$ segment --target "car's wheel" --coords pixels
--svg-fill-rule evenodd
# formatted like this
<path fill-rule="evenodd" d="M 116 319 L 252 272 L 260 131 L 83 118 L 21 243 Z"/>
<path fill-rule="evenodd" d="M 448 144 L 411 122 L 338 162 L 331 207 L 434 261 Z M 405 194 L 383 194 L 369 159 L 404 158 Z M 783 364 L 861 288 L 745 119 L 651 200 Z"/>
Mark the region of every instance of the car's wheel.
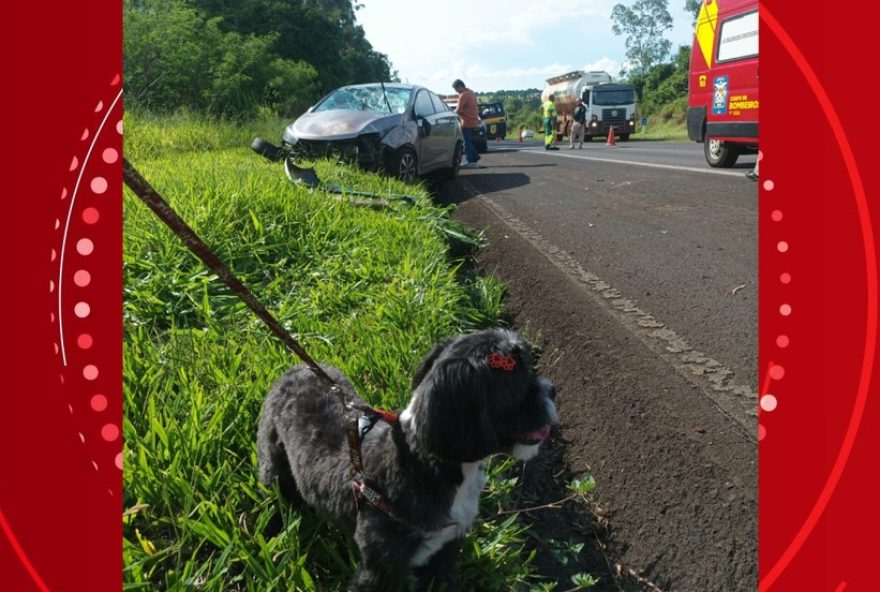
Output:
<path fill-rule="evenodd" d="M 418 168 L 418 158 L 414 150 L 408 147 L 402 147 L 392 153 L 388 160 L 387 170 L 389 174 L 407 182 L 411 182 L 417 178 L 419 173 Z"/>
<path fill-rule="evenodd" d="M 462 142 L 460 140 L 456 145 L 453 156 L 451 166 L 446 169 L 445 176 L 447 180 L 455 180 L 459 174 L 463 150 Z"/>
<path fill-rule="evenodd" d="M 704 152 L 706 160 L 710 166 L 720 168 L 728 168 L 734 165 L 739 155 L 739 150 L 737 146 L 718 140 L 707 138 L 704 141 Z"/>

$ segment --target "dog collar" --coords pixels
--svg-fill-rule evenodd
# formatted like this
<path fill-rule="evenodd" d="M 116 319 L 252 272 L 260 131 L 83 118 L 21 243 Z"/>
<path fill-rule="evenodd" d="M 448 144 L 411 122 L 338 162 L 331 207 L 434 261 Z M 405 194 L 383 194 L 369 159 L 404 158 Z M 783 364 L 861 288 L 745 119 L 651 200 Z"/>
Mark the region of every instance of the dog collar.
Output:
<path fill-rule="evenodd" d="M 373 408 L 367 405 L 353 404 L 351 407 L 363 413 L 365 417 L 380 419 L 392 425 L 399 423 L 399 414 L 385 410 Z"/>

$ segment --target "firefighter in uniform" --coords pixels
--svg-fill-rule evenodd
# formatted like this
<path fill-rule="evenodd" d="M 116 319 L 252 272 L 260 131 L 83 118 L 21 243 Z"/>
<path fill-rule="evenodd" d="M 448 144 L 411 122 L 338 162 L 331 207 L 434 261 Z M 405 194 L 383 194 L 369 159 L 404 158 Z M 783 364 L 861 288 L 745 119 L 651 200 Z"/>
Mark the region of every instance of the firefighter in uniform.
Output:
<path fill-rule="evenodd" d="M 545 150 L 558 150 L 558 147 L 553 144 L 555 138 L 557 123 L 557 111 L 554 99 L 554 95 L 550 94 L 547 100 L 542 105 L 544 121 L 545 135 Z"/>

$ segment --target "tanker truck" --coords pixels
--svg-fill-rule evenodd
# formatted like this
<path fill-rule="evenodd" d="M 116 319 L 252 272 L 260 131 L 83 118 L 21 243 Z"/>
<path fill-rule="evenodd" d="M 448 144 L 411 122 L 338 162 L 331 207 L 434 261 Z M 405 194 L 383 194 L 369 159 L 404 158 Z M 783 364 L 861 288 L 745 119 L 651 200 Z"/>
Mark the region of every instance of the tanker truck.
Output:
<path fill-rule="evenodd" d="M 554 95 L 558 115 L 557 124 L 557 139 L 561 141 L 563 137 L 569 135 L 573 121 L 572 115 L 577 99 L 581 98 L 587 110 L 586 121 L 585 140 L 589 141 L 594 137 L 606 138 L 613 127 L 615 137 L 623 141 L 628 140 L 630 134 L 636 131 L 636 91 L 634 85 L 613 83 L 612 78 L 607 72 L 601 71 L 586 72 L 578 70 L 548 79 L 547 84 L 541 95 L 542 102 L 546 101 L 550 94 Z"/>

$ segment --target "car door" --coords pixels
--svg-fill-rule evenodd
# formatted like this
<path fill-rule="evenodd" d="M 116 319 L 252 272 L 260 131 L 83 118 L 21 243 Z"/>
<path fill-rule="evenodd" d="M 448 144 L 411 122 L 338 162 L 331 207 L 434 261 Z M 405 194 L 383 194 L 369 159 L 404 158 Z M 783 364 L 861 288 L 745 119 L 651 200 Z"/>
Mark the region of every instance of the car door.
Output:
<path fill-rule="evenodd" d="M 414 114 L 419 130 L 419 136 L 417 149 L 421 171 L 426 172 L 439 168 L 443 145 L 442 135 L 436 124 L 438 118 L 429 92 L 424 89 L 419 90 L 414 103 Z"/>
<path fill-rule="evenodd" d="M 442 145 L 440 148 L 439 166 L 447 167 L 450 166 L 457 146 L 460 141 L 461 133 L 457 131 L 460 127 L 457 114 L 448 108 L 445 102 L 437 95 L 433 93 L 429 93 L 434 104 L 435 110 L 435 119 L 434 128 L 439 139 L 442 139 Z"/>

